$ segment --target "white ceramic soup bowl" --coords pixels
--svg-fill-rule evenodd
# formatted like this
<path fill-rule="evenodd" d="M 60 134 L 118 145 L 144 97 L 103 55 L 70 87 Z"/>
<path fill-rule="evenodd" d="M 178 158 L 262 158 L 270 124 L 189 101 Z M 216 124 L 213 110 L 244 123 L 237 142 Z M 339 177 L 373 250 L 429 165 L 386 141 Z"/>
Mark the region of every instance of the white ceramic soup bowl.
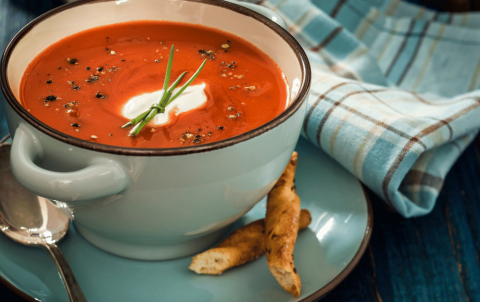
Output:
<path fill-rule="evenodd" d="M 212 245 L 222 237 L 232 223 L 247 212 L 268 193 L 286 166 L 298 139 L 305 112 L 305 105 L 310 83 L 310 70 L 306 55 L 298 43 L 282 28 L 267 18 L 250 10 L 228 2 L 208 0 L 136 0 L 96 1 L 86 0 L 68 4 L 49 12 L 33 21 L 18 33 L 7 48 L 1 62 L 1 83 L 6 99 L 6 110 L 8 123 L 13 139 L 11 158 L 12 171 L 18 181 L 31 192 L 49 199 L 73 219 L 77 230 L 91 243 L 114 254 L 137 259 L 158 260 L 177 258 L 198 252 Z M 17 101 L 22 76 L 28 64 L 43 50 L 51 44 L 76 32 L 103 25 L 133 20 L 166 20 L 200 24 L 224 30 L 246 39 L 270 56 L 281 68 L 290 86 L 290 103 L 283 113 L 264 125 L 246 133 L 222 141 L 188 147 L 164 149 L 143 149 L 108 146 L 74 138 L 49 127 L 28 113 Z"/>

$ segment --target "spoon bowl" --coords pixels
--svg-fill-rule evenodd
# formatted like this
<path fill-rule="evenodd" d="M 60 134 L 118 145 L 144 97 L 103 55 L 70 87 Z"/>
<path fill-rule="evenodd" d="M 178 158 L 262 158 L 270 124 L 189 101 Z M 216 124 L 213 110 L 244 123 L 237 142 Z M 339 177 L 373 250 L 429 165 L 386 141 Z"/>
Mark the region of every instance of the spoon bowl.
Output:
<path fill-rule="evenodd" d="M 45 241 L 56 242 L 63 238 L 67 232 L 70 219 L 64 215 L 46 199 L 33 194 L 21 187 L 14 178 L 10 170 L 9 157 L 11 146 L 8 144 L 2 144 L 0 150 L 0 224 L 5 234 L 12 239 L 20 243 L 30 245 L 43 245 Z"/>
<path fill-rule="evenodd" d="M 62 239 L 68 231 L 70 219 L 62 213 L 47 199 L 33 194 L 21 187 L 15 179 L 11 171 L 9 158 L 10 156 L 11 144 L 4 143 L 0 145 L 0 229 L 6 236 L 19 243 L 41 247 L 48 251 L 52 257 L 59 271 L 66 288 L 71 301 L 86 301 L 86 300 L 68 264 L 62 254 L 60 250 L 55 243 Z"/>

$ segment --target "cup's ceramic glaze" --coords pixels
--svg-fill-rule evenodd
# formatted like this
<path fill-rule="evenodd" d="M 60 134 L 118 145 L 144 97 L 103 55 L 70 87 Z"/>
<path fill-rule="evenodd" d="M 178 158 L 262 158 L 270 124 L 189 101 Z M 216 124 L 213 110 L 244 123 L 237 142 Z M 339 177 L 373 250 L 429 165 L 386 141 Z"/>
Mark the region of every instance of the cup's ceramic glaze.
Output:
<path fill-rule="evenodd" d="M 137 259 L 158 260 L 177 258 L 197 252 L 215 243 L 228 229 L 229 225 L 247 212 L 267 194 L 285 167 L 298 139 L 305 112 L 305 103 L 310 83 L 310 68 L 305 54 L 298 43 L 284 30 L 268 18 L 235 4 L 211 0 L 134 0 L 98 1 L 86 0 L 65 5 L 37 18 L 18 33 L 7 48 L 1 62 L 1 85 L 7 100 L 6 109 L 9 128 L 14 137 L 11 158 L 12 171 L 19 182 L 33 193 L 48 198 L 73 219 L 78 230 L 91 243 L 114 254 Z M 102 145 L 69 136 L 47 126 L 28 113 L 17 101 L 21 77 L 28 64 L 46 47 L 64 37 L 92 27 L 132 20 L 166 20 L 200 24 L 225 30 L 250 41 L 271 57 L 281 68 L 290 86 L 290 102 L 284 112 L 273 120 L 254 130 L 226 140 L 197 146 L 166 149 L 139 149 Z"/>

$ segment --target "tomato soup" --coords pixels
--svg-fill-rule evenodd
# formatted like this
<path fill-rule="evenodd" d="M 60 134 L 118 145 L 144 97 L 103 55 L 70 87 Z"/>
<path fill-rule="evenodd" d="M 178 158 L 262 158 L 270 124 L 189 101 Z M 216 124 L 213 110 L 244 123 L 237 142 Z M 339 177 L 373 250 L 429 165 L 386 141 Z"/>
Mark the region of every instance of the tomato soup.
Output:
<path fill-rule="evenodd" d="M 260 126 L 280 114 L 287 105 L 287 83 L 281 71 L 274 61 L 249 42 L 234 35 L 219 30 L 198 25 L 164 21 L 135 21 L 104 26 L 83 31 L 63 39 L 44 50 L 27 68 L 21 83 L 20 100 L 23 107 L 45 124 L 71 136 L 103 144 L 129 147 L 150 148 L 163 148 L 189 146 L 214 142 L 238 135 Z M 206 63 L 196 79 L 185 92 L 185 98 L 178 98 L 178 105 L 169 104 L 171 111 L 163 113 L 162 122 L 149 122 L 136 137 L 129 136 L 130 129 L 120 127 L 131 119 L 126 112 L 132 102 L 144 96 L 152 95 L 162 89 L 166 72 L 171 45 L 175 48 L 170 84 L 183 72 L 187 70 L 178 87 L 182 86 L 195 72 L 206 58 Z"/>

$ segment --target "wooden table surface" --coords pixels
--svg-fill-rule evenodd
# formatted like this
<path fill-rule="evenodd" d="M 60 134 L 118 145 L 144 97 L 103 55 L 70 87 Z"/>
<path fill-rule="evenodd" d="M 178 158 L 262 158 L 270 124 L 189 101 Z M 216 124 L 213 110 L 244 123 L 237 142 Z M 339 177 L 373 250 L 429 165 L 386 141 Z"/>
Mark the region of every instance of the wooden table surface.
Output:
<path fill-rule="evenodd" d="M 374 211 L 374 227 L 371 241 L 365 254 L 356 268 L 341 284 L 322 300 L 322 302 L 335 301 L 395 302 L 412 301 L 462 301 L 471 302 L 480 301 L 480 135 L 460 158 L 446 178 L 443 190 L 432 213 L 420 218 L 404 219 L 397 214 L 386 209 L 383 202 L 373 193 L 369 192 Z M 4 50 L 7 44 L 17 31 L 33 18 L 61 3 L 54 0 L 0 0 L 0 50 Z M 16 302 L 25 301 L 0 283 L 0 301 Z M 449 0 L 463 6 L 459 9 L 473 7 L 477 1 L 459 1 Z M 0 125 L 0 137 L 8 131 Z M 4 109 L 0 104 L 0 120 L 3 119 Z M 434 2 L 426 0 L 410 0 L 417 3 Z"/>

